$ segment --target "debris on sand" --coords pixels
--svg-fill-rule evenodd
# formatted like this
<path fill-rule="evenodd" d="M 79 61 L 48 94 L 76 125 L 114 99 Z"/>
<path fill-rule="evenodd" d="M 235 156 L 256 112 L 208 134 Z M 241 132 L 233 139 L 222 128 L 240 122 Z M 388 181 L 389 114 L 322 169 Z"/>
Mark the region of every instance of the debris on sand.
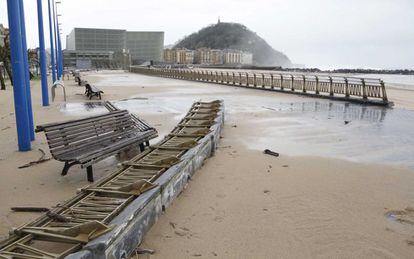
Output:
<path fill-rule="evenodd" d="M 129 98 L 121 99 L 120 101 L 136 100 L 148 100 L 148 98 L 144 97 L 131 97 L 133 98 Z"/>
<path fill-rule="evenodd" d="M 48 212 L 49 210 L 49 208 L 41 207 L 11 207 L 10 209 L 15 212 Z"/>
<path fill-rule="evenodd" d="M 176 228 L 176 223 L 172 222 L 169 222 L 170 226 L 174 229 Z"/>
<path fill-rule="evenodd" d="M 268 149 L 266 149 L 262 152 L 265 154 L 272 155 L 272 156 L 279 157 L 279 153 L 272 151 Z"/>
<path fill-rule="evenodd" d="M 262 106 L 262 108 L 274 111 L 278 111 L 276 109 L 268 107 Z"/>
<path fill-rule="evenodd" d="M 69 222 L 72 220 L 62 215 L 55 213 L 51 211 L 48 211 L 46 214 L 47 217 L 56 221 L 61 222 Z"/>
<path fill-rule="evenodd" d="M 41 152 L 41 156 L 38 160 L 34 161 L 28 163 L 18 167 L 20 169 L 30 167 L 34 165 L 38 164 L 51 160 L 51 158 L 45 158 L 45 152 L 41 149 L 37 149 Z"/>
<path fill-rule="evenodd" d="M 346 125 L 350 123 L 352 121 L 349 121 L 345 120 L 344 123 Z"/>
<path fill-rule="evenodd" d="M 139 247 L 135 249 L 135 253 L 138 254 L 154 254 L 155 252 L 155 250 L 142 248 Z"/>
<path fill-rule="evenodd" d="M 175 234 L 179 236 L 184 236 L 188 233 L 183 230 L 177 229 L 179 230 L 174 231 Z"/>

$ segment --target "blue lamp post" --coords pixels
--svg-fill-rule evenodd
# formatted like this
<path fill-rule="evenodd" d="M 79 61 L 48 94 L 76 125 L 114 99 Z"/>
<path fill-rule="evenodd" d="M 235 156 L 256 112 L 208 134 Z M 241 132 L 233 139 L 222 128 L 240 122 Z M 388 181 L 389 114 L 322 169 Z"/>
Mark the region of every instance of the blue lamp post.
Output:
<path fill-rule="evenodd" d="M 55 17 L 56 21 L 55 25 L 56 31 L 55 29 L 56 37 L 56 47 L 57 63 L 58 78 L 61 78 L 63 74 L 63 55 L 61 41 L 60 33 L 60 29 L 59 16 L 61 16 L 62 15 L 58 14 L 58 7 L 57 9 L 58 4 L 61 4 L 61 1 L 57 1 L 55 2 L 56 8 L 55 6 L 56 15 Z"/>
<path fill-rule="evenodd" d="M 26 93 L 25 70 L 26 68 L 23 61 L 23 49 L 21 36 L 22 38 L 20 12 L 20 1 L 12 0 L 7 0 L 8 15 L 10 39 L 11 57 L 12 68 L 14 77 L 14 85 L 13 89 L 17 132 L 18 136 L 18 147 L 19 151 L 28 151 L 31 149 L 29 123 L 28 106 Z"/>
<path fill-rule="evenodd" d="M 62 77 L 63 73 L 63 55 L 61 43 L 60 33 L 59 22 L 57 18 L 57 29 L 58 32 L 57 41 L 58 39 L 57 43 L 59 56 L 59 58 L 60 56 L 58 65 L 60 73 L 60 77 Z"/>
<path fill-rule="evenodd" d="M 48 90 L 47 77 L 47 65 L 46 58 L 45 43 L 44 38 L 43 19 L 42 0 L 37 0 L 38 20 L 39 43 L 40 61 L 41 77 L 42 99 L 42 105 L 44 106 L 48 106 L 49 104 Z"/>
<path fill-rule="evenodd" d="M 24 9 L 23 0 L 17 0 L 19 1 L 20 19 L 21 38 L 23 51 L 23 56 L 24 74 L 26 89 L 26 94 L 27 108 L 29 121 L 29 125 L 30 139 L 33 140 L 35 139 L 34 126 L 33 118 L 32 105 L 31 99 L 30 78 L 29 72 L 28 55 L 27 50 L 26 35 L 25 20 Z"/>
<path fill-rule="evenodd" d="M 56 80 L 55 59 L 54 39 L 53 26 L 53 24 L 52 19 L 53 19 L 51 9 L 51 5 L 50 1 L 54 1 L 52 0 L 48 0 L 48 5 L 49 23 L 50 42 L 51 60 L 51 64 L 52 70 L 51 68 L 53 84 Z"/>

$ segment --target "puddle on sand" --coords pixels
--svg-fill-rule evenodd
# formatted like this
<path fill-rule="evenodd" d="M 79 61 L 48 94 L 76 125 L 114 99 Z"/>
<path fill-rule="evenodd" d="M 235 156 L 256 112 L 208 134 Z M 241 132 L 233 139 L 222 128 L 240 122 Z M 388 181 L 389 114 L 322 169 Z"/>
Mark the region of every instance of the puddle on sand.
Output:
<path fill-rule="evenodd" d="M 218 96 L 225 100 L 226 112 L 226 117 L 241 124 L 254 125 L 254 130 L 247 134 L 237 136 L 244 144 L 250 148 L 258 150 L 270 149 L 283 154 L 292 155 L 307 155 L 337 158 L 360 162 L 395 165 L 414 168 L 414 111 L 399 109 L 390 109 L 379 107 L 324 100 L 302 99 L 306 101 L 284 102 L 278 101 L 273 97 L 242 96 L 236 99 L 231 96 Z M 171 114 L 174 119 L 178 121 L 184 114 L 195 99 L 185 96 L 171 96 L 169 97 L 157 97 L 125 100 L 114 102 L 117 107 L 139 114 L 160 114 L 164 113 Z M 61 111 L 68 115 L 83 115 L 88 116 L 108 112 L 100 103 L 71 103 L 62 107 Z M 249 121 L 242 120 L 249 113 Z"/>
<path fill-rule="evenodd" d="M 80 116 L 84 115 L 87 116 L 91 116 L 108 112 L 108 110 L 104 107 L 102 102 L 86 102 L 84 103 L 65 103 L 61 105 L 60 110 L 62 112 L 66 115 L 71 116 Z"/>
<path fill-rule="evenodd" d="M 279 103 L 265 108 L 275 110 L 275 116 L 254 119 L 254 125 L 260 130 L 255 134 L 243 140 L 252 148 L 262 150 L 266 148 L 272 149 L 278 152 L 293 155 L 310 155 L 348 159 L 353 161 L 388 164 L 403 166 L 414 168 L 414 138 L 412 134 L 414 130 L 414 112 L 400 109 L 388 109 L 380 107 L 360 105 L 340 102 L 310 101 L 311 102 Z"/>
<path fill-rule="evenodd" d="M 133 98 L 131 99 L 126 99 L 119 101 L 112 101 L 113 104 L 120 109 L 125 109 L 133 113 L 138 113 L 136 114 L 145 113 L 152 113 L 156 114 L 161 113 L 171 113 L 175 114 L 179 117 L 185 113 L 189 106 L 191 106 L 192 102 L 167 102 L 163 99 L 158 99 L 156 98 L 149 100 L 145 98 Z M 103 102 L 87 102 L 83 103 L 70 103 L 64 104 L 60 107 L 60 111 L 66 115 L 71 116 L 79 116 L 83 115 L 88 116 L 105 113 L 108 111 L 103 104 Z"/>

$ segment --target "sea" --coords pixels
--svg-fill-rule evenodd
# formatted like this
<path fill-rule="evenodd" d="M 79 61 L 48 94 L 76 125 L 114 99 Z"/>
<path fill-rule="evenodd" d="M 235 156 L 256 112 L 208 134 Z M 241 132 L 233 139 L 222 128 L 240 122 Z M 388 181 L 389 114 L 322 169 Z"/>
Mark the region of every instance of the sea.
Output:
<path fill-rule="evenodd" d="M 408 75 L 388 74 L 356 74 L 358 75 L 353 75 L 355 76 L 363 78 L 368 78 L 381 79 L 385 82 L 386 86 L 388 86 L 401 89 L 410 90 L 414 90 L 414 75 Z"/>

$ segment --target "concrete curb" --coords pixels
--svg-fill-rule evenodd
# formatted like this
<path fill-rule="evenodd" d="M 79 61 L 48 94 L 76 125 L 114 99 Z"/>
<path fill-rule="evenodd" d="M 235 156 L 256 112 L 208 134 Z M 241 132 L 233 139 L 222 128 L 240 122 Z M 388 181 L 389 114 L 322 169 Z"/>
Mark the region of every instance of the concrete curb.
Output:
<path fill-rule="evenodd" d="M 138 197 L 130 204 L 117 216 L 108 225 L 115 226 L 111 231 L 95 239 L 88 243 L 79 251 L 64 257 L 67 259 L 75 259 L 110 258 L 112 259 L 127 258 L 142 241 L 145 235 L 151 227 L 158 219 L 164 210 L 171 205 L 172 201 L 182 192 L 191 176 L 202 166 L 204 161 L 213 155 L 220 139 L 220 134 L 224 124 L 224 107 L 223 105 L 216 119 L 216 123 L 211 128 L 211 132 L 202 138 L 197 146 L 187 151 L 181 158 L 181 162 L 171 167 L 158 178 L 155 182 L 159 186 L 146 192 Z"/>

